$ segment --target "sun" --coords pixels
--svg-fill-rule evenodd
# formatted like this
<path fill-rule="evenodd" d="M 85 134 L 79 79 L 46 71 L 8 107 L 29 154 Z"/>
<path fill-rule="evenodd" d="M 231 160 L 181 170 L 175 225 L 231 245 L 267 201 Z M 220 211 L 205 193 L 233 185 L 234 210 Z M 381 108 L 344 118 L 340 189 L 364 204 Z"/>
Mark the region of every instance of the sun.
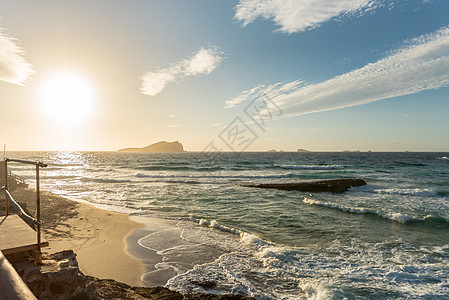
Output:
<path fill-rule="evenodd" d="M 40 96 L 42 108 L 47 116 L 53 120 L 61 124 L 72 124 L 83 121 L 92 113 L 94 105 L 94 93 L 92 87 L 81 76 L 64 72 L 65 73 L 55 74 L 47 79 L 42 86 Z"/>

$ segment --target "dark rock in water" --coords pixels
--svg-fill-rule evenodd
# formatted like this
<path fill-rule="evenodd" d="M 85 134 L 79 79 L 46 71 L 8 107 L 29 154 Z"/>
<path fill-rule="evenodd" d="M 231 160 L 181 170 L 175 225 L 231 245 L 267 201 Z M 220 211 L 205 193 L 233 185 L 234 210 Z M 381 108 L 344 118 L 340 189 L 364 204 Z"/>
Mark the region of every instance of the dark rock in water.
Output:
<path fill-rule="evenodd" d="M 275 183 L 253 184 L 247 184 L 241 185 L 245 187 L 267 188 L 272 189 L 289 190 L 289 191 L 293 190 L 305 192 L 323 192 L 342 193 L 346 191 L 351 187 L 362 186 L 367 184 L 363 179 L 349 178 L 347 179 L 332 179 L 326 180 L 306 181 L 290 183 Z"/>
<path fill-rule="evenodd" d="M 161 141 L 142 148 L 127 148 L 118 150 L 118 152 L 144 152 L 142 153 L 151 152 L 185 152 L 185 151 L 182 144 L 178 141 L 172 142 Z"/>

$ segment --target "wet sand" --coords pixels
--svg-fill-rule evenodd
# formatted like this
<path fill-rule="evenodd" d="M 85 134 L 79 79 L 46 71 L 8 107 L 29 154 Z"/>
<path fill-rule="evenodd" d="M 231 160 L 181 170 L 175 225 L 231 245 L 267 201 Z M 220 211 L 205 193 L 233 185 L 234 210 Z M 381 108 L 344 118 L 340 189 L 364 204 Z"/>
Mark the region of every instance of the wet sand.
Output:
<path fill-rule="evenodd" d="M 141 277 L 152 264 L 158 262 L 159 256 L 154 253 L 153 260 L 148 260 L 144 262 L 130 254 L 127 250 L 125 239 L 134 229 L 143 228 L 143 224 L 130 220 L 129 215 L 98 209 L 91 205 L 74 201 L 46 192 L 41 192 L 41 216 L 43 235 L 43 240 L 50 242 L 50 247 L 43 248 L 43 255 L 59 251 L 71 249 L 77 254 L 80 270 L 86 275 L 92 276 L 103 279 L 113 279 L 134 286 L 144 286 Z M 33 215 L 35 211 L 35 194 L 33 190 L 20 188 L 11 192 L 14 198 Z"/>
<path fill-rule="evenodd" d="M 80 270 L 86 275 L 104 279 L 111 279 L 138 287 L 144 286 L 149 287 L 164 286 L 169 279 L 192 268 L 196 265 L 212 261 L 220 256 L 223 252 L 215 248 L 187 241 L 181 237 L 181 230 L 177 225 L 178 221 L 164 219 L 135 216 L 103 210 L 88 204 L 67 199 L 48 192 L 42 191 L 41 196 L 41 215 L 43 240 L 49 242 L 50 246 L 42 249 L 44 255 L 64 250 L 72 250 L 76 253 Z M 35 194 L 33 190 L 20 188 L 11 192 L 14 198 L 33 216 L 35 211 Z M 147 249 L 138 244 L 139 239 L 147 236 Z M 183 251 L 189 249 L 195 252 Z"/>

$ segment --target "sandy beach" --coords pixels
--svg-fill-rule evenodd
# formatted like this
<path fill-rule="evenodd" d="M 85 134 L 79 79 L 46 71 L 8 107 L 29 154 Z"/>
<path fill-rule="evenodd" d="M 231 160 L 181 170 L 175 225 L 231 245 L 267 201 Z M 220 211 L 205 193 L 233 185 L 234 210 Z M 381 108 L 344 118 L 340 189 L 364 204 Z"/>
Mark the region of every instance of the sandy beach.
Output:
<path fill-rule="evenodd" d="M 44 259 L 51 260 L 57 252 L 64 250 L 74 250 L 79 269 L 86 276 L 82 279 L 76 279 L 86 283 L 79 285 L 86 289 L 82 295 L 87 295 L 101 299 L 183 299 L 187 296 L 163 287 L 168 279 L 176 275 L 175 269 L 165 266 L 164 262 L 171 261 L 158 254 L 156 250 L 149 249 L 139 246 L 138 241 L 142 237 L 153 234 L 168 234 L 171 245 L 187 245 L 191 244 L 180 237 L 181 229 L 176 226 L 178 221 L 153 218 L 129 216 L 129 215 L 100 209 L 88 204 L 71 200 L 45 191 L 41 191 L 41 221 L 43 225 L 43 240 L 49 242 L 49 246 L 42 249 Z M 11 193 L 24 209 L 29 211 L 32 216 L 35 211 L 35 193 L 32 189 L 24 188 L 18 188 Z M 194 299 L 251 299 L 241 295 L 225 295 L 211 296 L 207 294 L 194 294 Z M 182 259 L 179 263 L 188 269 L 199 263 L 204 262 L 207 257 L 201 256 L 194 259 Z M 78 290 L 67 296 L 75 295 Z"/>
<path fill-rule="evenodd" d="M 50 242 L 50 247 L 43 248 L 43 255 L 63 250 L 71 249 L 76 253 L 81 271 L 86 275 L 92 276 L 103 279 L 113 279 L 134 286 L 143 286 L 141 277 L 153 261 L 154 265 L 161 260 L 155 253 L 153 260 L 148 259 L 144 262 L 127 253 L 125 239 L 134 229 L 143 227 L 143 224 L 130 220 L 128 215 L 120 213 L 102 210 L 88 204 L 77 202 L 46 192 L 41 192 L 41 218 L 43 225 L 43 240 Z M 17 189 L 12 192 L 13 197 L 31 212 L 35 212 L 35 192 L 30 189 Z"/>

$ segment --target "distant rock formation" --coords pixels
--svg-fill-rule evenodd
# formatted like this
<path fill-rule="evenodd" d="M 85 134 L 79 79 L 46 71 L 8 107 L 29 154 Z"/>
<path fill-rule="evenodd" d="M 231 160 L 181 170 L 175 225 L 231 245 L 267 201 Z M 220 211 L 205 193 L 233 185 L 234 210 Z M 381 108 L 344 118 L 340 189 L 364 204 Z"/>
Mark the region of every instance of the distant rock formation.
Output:
<path fill-rule="evenodd" d="M 304 149 L 297 149 L 297 152 L 311 152 L 311 151 Z"/>
<path fill-rule="evenodd" d="M 366 185 L 365 181 L 361 179 L 351 178 L 346 178 L 344 179 L 334 179 L 322 180 L 306 181 L 290 183 L 274 183 L 252 184 L 243 184 L 242 186 L 246 187 L 265 188 L 272 189 L 289 190 L 289 191 L 293 190 L 305 192 L 323 192 L 342 193 L 346 191 L 351 187 L 361 186 Z"/>
<path fill-rule="evenodd" d="M 118 150 L 118 152 L 138 152 L 142 153 L 151 152 L 185 152 L 185 151 L 182 144 L 178 141 L 171 142 L 161 141 L 142 148 L 126 148 Z"/>

